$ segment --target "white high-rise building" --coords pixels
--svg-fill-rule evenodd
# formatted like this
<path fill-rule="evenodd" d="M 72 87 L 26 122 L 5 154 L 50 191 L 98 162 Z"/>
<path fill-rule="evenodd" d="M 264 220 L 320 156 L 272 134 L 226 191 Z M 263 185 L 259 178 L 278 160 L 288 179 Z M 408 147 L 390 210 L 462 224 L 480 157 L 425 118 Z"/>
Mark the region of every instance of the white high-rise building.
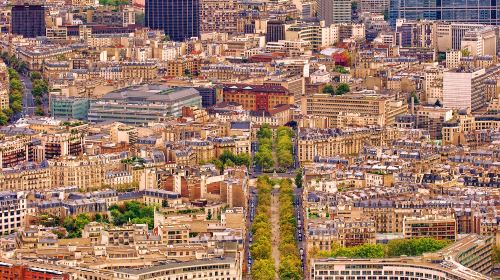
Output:
<path fill-rule="evenodd" d="M 485 74 L 485 69 L 465 69 L 458 68 L 443 73 L 443 103 L 444 107 L 454 109 L 464 109 L 469 108 L 475 111 L 485 105 L 484 89 L 485 85 L 483 82 Z"/>
<path fill-rule="evenodd" d="M 351 23 L 351 0 L 317 0 L 318 16 L 320 20 L 324 20 L 327 27 L 333 23 Z"/>

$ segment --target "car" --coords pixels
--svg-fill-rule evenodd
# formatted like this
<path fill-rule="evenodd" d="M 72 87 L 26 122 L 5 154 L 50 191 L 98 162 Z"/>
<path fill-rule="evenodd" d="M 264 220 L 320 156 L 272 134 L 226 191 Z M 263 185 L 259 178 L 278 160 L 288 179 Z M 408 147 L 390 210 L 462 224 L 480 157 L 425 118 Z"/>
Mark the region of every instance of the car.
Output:
<path fill-rule="evenodd" d="M 302 237 L 303 236 L 299 235 L 299 241 L 302 241 Z"/>
<path fill-rule="evenodd" d="M 299 251 L 302 256 L 304 252 L 303 248 L 300 248 Z"/>

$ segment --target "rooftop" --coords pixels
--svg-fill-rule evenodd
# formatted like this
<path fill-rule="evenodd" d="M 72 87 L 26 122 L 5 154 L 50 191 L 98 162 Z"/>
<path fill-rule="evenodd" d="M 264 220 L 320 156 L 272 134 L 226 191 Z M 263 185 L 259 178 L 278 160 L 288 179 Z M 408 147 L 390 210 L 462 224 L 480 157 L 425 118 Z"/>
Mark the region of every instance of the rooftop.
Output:
<path fill-rule="evenodd" d="M 193 88 L 172 88 L 164 85 L 154 84 L 146 84 L 144 85 L 134 86 L 110 92 L 100 99 L 105 101 L 110 100 L 136 103 L 145 102 L 175 102 L 188 99 L 199 96 L 199 92 Z"/>

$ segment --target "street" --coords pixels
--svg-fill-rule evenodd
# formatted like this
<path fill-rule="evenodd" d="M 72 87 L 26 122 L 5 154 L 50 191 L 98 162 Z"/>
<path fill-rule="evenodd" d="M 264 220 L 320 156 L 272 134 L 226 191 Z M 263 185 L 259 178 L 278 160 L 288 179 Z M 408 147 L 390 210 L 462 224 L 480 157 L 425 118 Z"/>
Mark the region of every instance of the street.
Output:
<path fill-rule="evenodd" d="M 32 83 L 29 77 L 24 75 L 20 75 L 20 78 L 24 86 L 23 103 L 23 110 L 22 115 L 25 116 L 27 115 L 32 116 L 34 115 L 35 107 L 34 99 L 32 93 L 31 94 L 32 88 Z"/>
<path fill-rule="evenodd" d="M 295 196 L 294 203 L 295 211 L 297 222 L 297 243 L 299 248 L 299 252 L 301 259 L 303 272 L 307 277 L 307 261 L 306 254 L 307 252 L 305 236 L 305 229 L 306 225 L 304 223 L 304 213 L 302 205 L 303 205 L 302 200 L 302 188 L 295 188 L 294 191 Z"/>
<path fill-rule="evenodd" d="M 250 275 L 250 271 L 252 263 L 252 259 L 250 253 L 250 247 L 252 243 L 253 239 L 252 232 L 251 232 L 253 221 L 255 217 L 256 208 L 257 200 L 256 189 L 254 184 L 250 184 L 249 190 L 248 211 L 246 219 L 247 233 L 247 238 L 245 238 L 244 259 L 247 265 L 247 274 Z"/>

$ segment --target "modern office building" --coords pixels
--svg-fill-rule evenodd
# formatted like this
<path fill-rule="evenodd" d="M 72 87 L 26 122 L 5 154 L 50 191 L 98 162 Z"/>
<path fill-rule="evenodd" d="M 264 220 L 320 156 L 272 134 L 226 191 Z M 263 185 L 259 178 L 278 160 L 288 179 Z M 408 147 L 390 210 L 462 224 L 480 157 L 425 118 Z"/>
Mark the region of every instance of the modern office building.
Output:
<path fill-rule="evenodd" d="M 486 70 L 479 68 L 459 68 L 444 72 L 443 79 L 443 103 L 444 107 L 454 109 L 462 109 L 469 108 L 474 111 L 480 109 L 486 105 L 485 93 L 486 89 L 486 81 L 493 76 L 500 72 L 500 67 L 492 67 Z"/>
<path fill-rule="evenodd" d="M 492 247 L 494 243 L 494 237 L 473 234 L 467 236 L 437 252 L 433 253 L 426 253 L 418 257 L 408 257 L 404 256 L 395 258 L 375 259 L 358 259 L 343 258 L 311 259 L 310 279 L 315 280 L 365 279 L 380 280 L 433 280 L 437 279 L 442 280 L 488 280 L 493 278 L 488 276 L 492 270 Z"/>
<path fill-rule="evenodd" d="M 25 37 L 33 38 L 39 36 L 45 36 L 46 29 L 45 26 L 45 7 L 38 5 L 17 5 L 12 7 L 11 14 L 11 33 L 21 35 Z"/>
<path fill-rule="evenodd" d="M 440 20 L 452 22 L 480 23 L 490 25 L 498 25 L 500 22 L 500 13 L 499 6 L 500 2 L 493 0 L 481 1 L 477 0 L 473 1 L 453 0 L 448 0 L 444 1 L 438 0 L 390 0 L 389 21 L 394 27 L 397 19 L 404 19 L 415 20 L 419 19 Z"/>
<path fill-rule="evenodd" d="M 324 20 L 326 25 L 328 26 L 334 23 L 351 23 L 351 0 L 318 0 L 317 2 L 318 16 L 320 20 Z"/>
<path fill-rule="evenodd" d="M 183 41 L 192 37 L 198 37 L 200 34 L 200 0 L 146 0 L 145 5 L 145 25 L 150 28 L 163 30 L 170 39 L 174 41 Z"/>
<path fill-rule="evenodd" d="M 389 0 L 361 0 L 359 3 L 359 12 L 362 13 L 367 12 L 381 14 L 385 12 L 388 8 L 389 6 Z"/>
<path fill-rule="evenodd" d="M 160 85 L 150 84 L 131 87 L 111 92 L 101 98 L 91 102 L 88 116 L 88 120 L 93 122 L 116 121 L 134 125 L 144 125 L 150 122 L 155 122 L 170 116 L 180 116 L 182 111 L 182 107 L 189 106 L 202 107 L 202 99 L 198 91 L 193 88 L 172 88 Z"/>
<path fill-rule="evenodd" d="M 285 40 L 285 33 L 286 27 L 285 22 L 281 21 L 268 21 L 267 23 L 266 42 L 277 42 L 281 40 Z"/>
<path fill-rule="evenodd" d="M 214 87 L 196 87 L 195 89 L 198 91 L 202 99 L 202 106 L 203 108 L 207 108 L 212 106 L 216 104 L 216 88 Z"/>
<path fill-rule="evenodd" d="M 87 118 L 89 106 L 89 100 L 85 98 L 60 97 L 59 97 L 51 98 L 50 106 L 51 114 L 54 118 L 63 119 L 73 119 L 86 120 Z"/>
<path fill-rule="evenodd" d="M 459 264 L 448 261 L 442 261 L 438 263 L 429 262 L 419 258 L 411 258 L 399 257 L 401 258 L 381 259 L 350 259 L 346 258 L 328 259 L 313 259 L 311 265 L 311 274 L 309 279 L 316 280 L 362 279 L 383 280 L 387 279 L 394 280 L 405 280 L 409 279 L 428 280 L 438 279 L 441 280 L 490 280 L 491 278 L 469 269 L 467 269 Z"/>

